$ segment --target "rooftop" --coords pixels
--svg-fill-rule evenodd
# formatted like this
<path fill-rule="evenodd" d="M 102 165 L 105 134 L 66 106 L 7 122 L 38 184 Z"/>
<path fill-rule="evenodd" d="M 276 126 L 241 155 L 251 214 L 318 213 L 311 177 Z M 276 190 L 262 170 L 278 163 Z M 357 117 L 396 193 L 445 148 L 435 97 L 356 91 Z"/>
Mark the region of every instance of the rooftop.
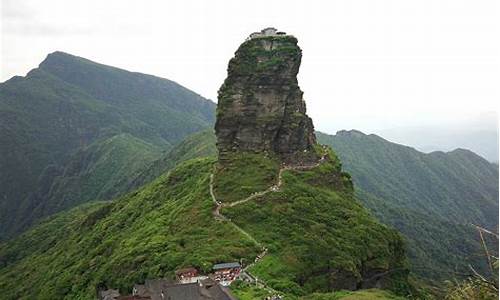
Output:
<path fill-rule="evenodd" d="M 227 289 L 223 288 L 220 284 L 211 279 L 205 279 L 198 283 L 176 284 L 171 284 L 167 281 L 162 279 L 157 280 L 147 280 L 144 285 L 134 285 L 135 294 L 122 299 L 132 299 L 169 300 L 236 300 Z"/>
<path fill-rule="evenodd" d="M 187 267 L 189 268 L 184 268 L 176 270 L 175 273 L 177 275 L 183 274 L 186 273 L 196 273 L 199 271 L 196 268 L 192 267 Z"/>
<path fill-rule="evenodd" d="M 239 268 L 242 266 L 237 262 L 233 262 L 229 263 L 224 263 L 216 264 L 213 266 L 213 270 L 216 270 L 230 268 Z"/>
<path fill-rule="evenodd" d="M 198 283 L 190 283 L 188 284 L 180 284 L 168 286 L 164 290 L 160 291 L 160 295 L 164 293 L 166 299 L 179 300 L 197 300 L 201 299 L 200 290 Z"/>

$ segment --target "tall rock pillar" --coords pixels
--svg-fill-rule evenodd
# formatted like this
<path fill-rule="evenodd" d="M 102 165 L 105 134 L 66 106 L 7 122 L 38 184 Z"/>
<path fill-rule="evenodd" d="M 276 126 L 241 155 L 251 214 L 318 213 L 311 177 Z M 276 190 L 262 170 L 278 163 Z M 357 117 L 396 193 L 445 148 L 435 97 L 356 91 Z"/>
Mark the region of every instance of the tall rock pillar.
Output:
<path fill-rule="evenodd" d="M 283 161 L 289 163 L 298 163 L 316 160 L 317 156 L 313 148 L 316 143 L 312 121 L 306 114 L 306 107 L 303 97 L 303 93 L 298 85 L 297 76 L 301 61 L 301 50 L 298 45 L 295 37 L 279 32 L 272 28 L 268 28 L 260 32 L 252 34 L 238 49 L 229 63 L 227 77 L 220 89 L 218 96 L 217 119 L 215 127 L 217 138 L 217 145 L 220 161 L 224 162 L 224 156 L 236 151 L 263 152 L 276 155 Z"/>

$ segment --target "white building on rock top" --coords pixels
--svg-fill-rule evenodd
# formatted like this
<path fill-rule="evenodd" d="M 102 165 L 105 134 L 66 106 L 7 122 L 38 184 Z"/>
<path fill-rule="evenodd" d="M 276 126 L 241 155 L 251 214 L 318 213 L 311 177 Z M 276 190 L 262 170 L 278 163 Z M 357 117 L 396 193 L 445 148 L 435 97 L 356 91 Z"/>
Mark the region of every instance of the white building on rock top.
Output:
<path fill-rule="evenodd" d="M 282 35 L 286 35 L 286 33 L 284 32 L 280 32 L 275 28 L 271 27 L 267 27 L 259 32 L 255 32 L 251 34 L 250 35 L 247 39 L 247 40 L 260 37 L 275 36 Z"/>

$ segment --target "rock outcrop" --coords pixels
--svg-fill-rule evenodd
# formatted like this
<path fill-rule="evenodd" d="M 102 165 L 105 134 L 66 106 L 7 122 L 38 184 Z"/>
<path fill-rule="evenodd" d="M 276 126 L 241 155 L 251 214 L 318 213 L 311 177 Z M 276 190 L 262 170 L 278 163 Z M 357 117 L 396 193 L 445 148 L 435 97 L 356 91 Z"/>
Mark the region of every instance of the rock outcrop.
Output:
<path fill-rule="evenodd" d="M 216 130 L 219 155 L 222 163 L 226 154 L 237 151 L 265 152 L 276 155 L 285 162 L 292 162 L 296 163 L 312 161 L 318 158 L 313 148 L 316 143 L 312 121 L 307 115 L 305 102 L 297 81 L 297 75 L 301 61 L 301 50 L 298 45 L 295 37 L 281 33 L 269 32 L 268 28 L 260 34 L 254 34 L 241 45 L 229 63 L 228 76 L 219 91 L 218 100 Z"/>
<path fill-rule="evenodd" d="M 276 273 L 274 267 L 269 267 L 268 273 L 278 285 L 313 291 L 324 290 L 355 290 L 365 288 L 391 288 L 398 285 L 407 288 L 407 268 L 403 241 L 397 232 L 378 223 L 356 200 L 350 175 L 342 171 L 341 163 L 332 150 L 317 144 L 312 121 L 307 115 L 303 94 L 298 85 L 297 76 L 301 61 L 301 51 L 295 37 L 268 28 L 260 32 L 253 33 L 238 49 L 229 63 L 227 78 L 219 91 L 216 123 L 215 127 L 219 159 L 211 179 L 212 196 L 215 203 L 214 215 L 220 218 L 221 212 L 242 230 L 251 229 L 252 238 L 267 247 L 266 242 L 273 241 L 270 250 L 277 265 L 285 266 L 291 270 L 284 278 Z M 285 171 L 286 175 L 282 182 L 282 175 Z"/>

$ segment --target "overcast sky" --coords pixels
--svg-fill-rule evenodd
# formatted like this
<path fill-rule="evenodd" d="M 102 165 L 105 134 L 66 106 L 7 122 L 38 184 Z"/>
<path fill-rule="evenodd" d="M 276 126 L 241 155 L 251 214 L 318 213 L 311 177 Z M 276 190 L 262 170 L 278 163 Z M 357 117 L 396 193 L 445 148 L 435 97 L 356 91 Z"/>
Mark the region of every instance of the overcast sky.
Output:
<path fill-rule="evenodd" d="M 337 130 L 356 128 L 370 133 L 396 127 L 426 126 L 475 118 L 482 113 L 497 111 L 500 98 L 500 1 L 425 0 L 411 1 L 400 0 L 288 1 L 204 1 L 133 1 L 1 0 L 1 82 L 15 75 L 24 75 L 42 61 L 48 53 L 60 50 L 102 63 L 171 79 L 215 101 L 218 89 L 226 76 L 227 63 L 237 48 L 251 32 L 272 26 L 296 36 L 303 51 L 303 60 L 299 76 L 299 83 L 304 93 L 309 113 L 317 129 L 331 133 Z"/>

